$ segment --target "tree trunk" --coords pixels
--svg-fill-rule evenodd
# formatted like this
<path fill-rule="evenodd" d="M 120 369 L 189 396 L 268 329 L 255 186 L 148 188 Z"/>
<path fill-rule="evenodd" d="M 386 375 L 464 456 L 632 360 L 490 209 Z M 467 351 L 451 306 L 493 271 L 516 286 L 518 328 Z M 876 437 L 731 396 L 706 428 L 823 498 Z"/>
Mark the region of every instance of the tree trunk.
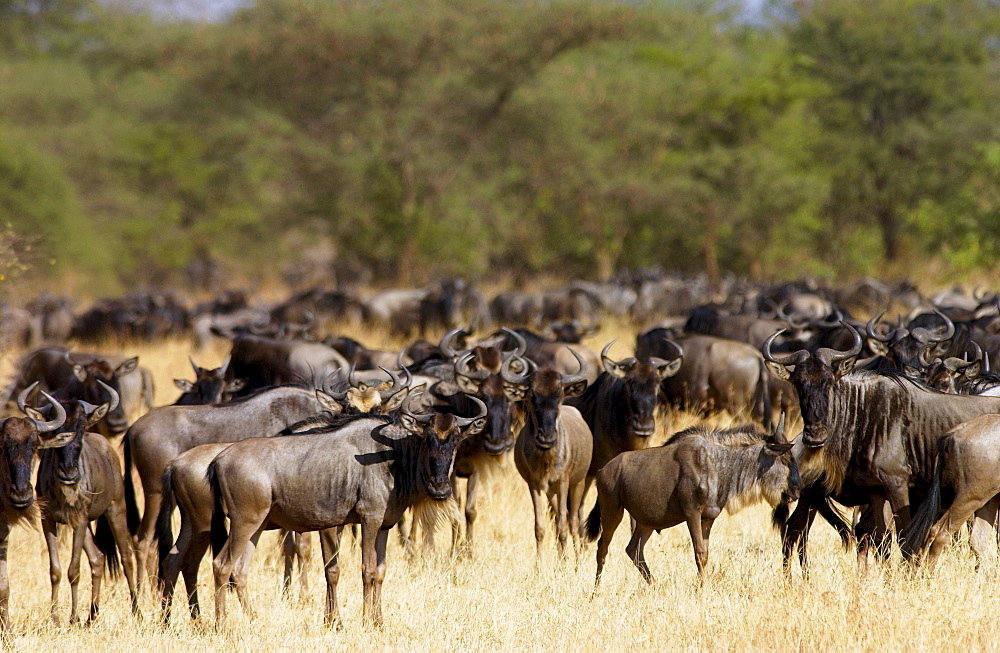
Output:
<path fill-rule="evenodd" d="M 718 258 L 719 230 L 717 222 L 714 216 L 710 214 L 706 220 L 705 227 L 704 255 L 706 272 L 709 282 L 713 288 L 717 287 L 721 279 Z"/>
<path fill-rule="evenodd" d="M 890 203 L 880 204 L 876 212 L 877 221 L 881 231 L 884 255 L 887 261 L 894 261 L 898 259 L 900 253 L 899 248 L 899 226 L 897 213 Z"/>

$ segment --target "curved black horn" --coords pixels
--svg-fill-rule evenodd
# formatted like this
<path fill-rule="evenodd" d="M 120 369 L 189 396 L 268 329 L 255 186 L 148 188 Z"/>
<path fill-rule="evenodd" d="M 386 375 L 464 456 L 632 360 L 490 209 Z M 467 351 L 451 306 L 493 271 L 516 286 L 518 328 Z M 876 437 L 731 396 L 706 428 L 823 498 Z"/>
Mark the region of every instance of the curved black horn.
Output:
<path fill-rule="evenodd" d="M 464 330 L 461 328 L 454 328 L 446 333 L 439 343 L 439 347 L 444 355 L 449 359 L 454 360 L 467 350 L 457 351 L 452 344 L 457 335 Z"/>
<path fill-rule="evenodd" d="M 52 405 L 54 410 L 54 415 L 52 419 L 48 421 L 40 421 L 30 417 L 28 418 L 35 426 L 40 433 L 44 433 L 56 430 L 64 424 L 66 416 L 65 410 L 61 404 L 45 391 L 40 392 Z M 36 381 L 18 395 L 17 402 L 18 406 L 21 411 L 27 414 L 27 410 L 25 403 L 29 394 L 38 384 Z"/>
<path fill-rule="evenodd" d="M 846 319 L 844 313 L 840 308 L 835 308 L 834 313 L 834 317 L 831 321 L 824 318 L 816 321 L 816 325 L 822 328 L 829 329 L 835 328 Z"/>
<path fill-rule="evenodd" d="M 504 358 L 501 366 L 500 375 L 503 380 L 508 383 L 518 385 L 526 385 L 529 377 L 537 368 L 536 364 L 529 359 L 515 355 L 511 355 Z M 515 360 L 521 362 L 523 371 L 519 376 L 511 370 L 512 364 Z"/>
<path fill-rule="evenodd" d="M 470 396 L 470 397 L 478 406 L 479 410 L 479 414 L 474 417 L 468 418 L 456 417 L 456 423 L 459 428 L 463 428 L 473 422 L 486 416 L 488 411 L 486 405 L 478 397 Z"/>
<path fill-rule="evenodd" d="M 821 348 L 816 352 L 816 356 L 828 364 L 832 365 L 834 363 L 852 358 L 860 354 L 863 344 L 863 339 L 858 330 L 846 322 L 842 322 L 843 326 L 851 331 L 853 338 L 853 343 L 851 349 L 844 351 L 840 351 L 835 349 Z"/>
<path fill-rule="evenodd" d="M 884 343 L 888 343 L 892 342 L 895 330 L 890 329 L 890 332 L 885 336 L 881 336 L 875 331 L 874 327 L 886 312 L 885 309 L 869 320 L 866 326 L 866 335 L 870 338 Z"/>
<path fill-rule="evenodd" d="M 356 367 L 356 363 L 352 362 L 352 363 L 349 369 L 348 378 L 349 385 L 353 388 L 363 391 L 367 390 L 369 386 L 366 382 L 358 382 L 354 375 Z"/>
<path fill-rule="evenodd" d="M 501 330 L 509 335 L 516 343 L 515 349 L 513 350 L 516 356 L 524 356 L 527 349 L 527 343 L 523 336 L 515 331 L 502 326 Z"/>
<path fill-rule="evenodd" d="M 565 386 L 582 381 L 588 380 L 584 372 L 587 367 L 586 363 L 579 353 L 571 347 L 567 347 L 576 359 L 578 363 L 578 371 L 571 375 L 561 375 L 563 385 Z"/>
<path fill-rule="evenodd" d="M 781 329 L 770 336 L 763 344 L 761 350 L 763 356 L 767 361 L 784 366 L 795 366 L 805 361 L 809 356 L 808 350 L 800 350 L 792 354 L 787 355 L 781 358 L 775 357 L 771 351 L 771 347 L 775 339 L 784 333 L 786 329 Z"/>
<path fill-rule="evenodd" d="M 483 369 L 473 370 L 469 369 L 469 364 L 474 357 L 474 353 L 470 351 L 462 355 L 455 363 L 455 375 L 461 376 L 479 381 L 483 380 L 489 376 L 489 370 Z"/>

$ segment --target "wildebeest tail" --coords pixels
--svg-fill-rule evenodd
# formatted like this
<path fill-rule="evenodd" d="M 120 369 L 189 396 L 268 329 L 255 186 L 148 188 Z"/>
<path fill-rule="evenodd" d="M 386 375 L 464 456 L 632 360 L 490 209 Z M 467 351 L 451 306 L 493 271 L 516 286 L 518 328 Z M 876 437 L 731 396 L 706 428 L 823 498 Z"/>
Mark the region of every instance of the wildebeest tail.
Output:
<path fill-rule="evenodd" d="M 136 536 L 140 523 L 140 519 L 136 497 L 136 490 L 133 479 L 132 472 L 132 459 L 130 443 L 130 435 L 131 429 L 124 435 L 124 490 L 126 509 L 126 518 L 128 529 L 131 535 Z"/>
<path fill-rule="evenodd" d="M 122 570 L 119 552 L 115 538 L 106 514 L 100 516 L 97 520 L 94 536 L 94 540 L 97 547 L 105 556 L 105 562 L 106 568 L 110 576 L 115 579 L 119 578 Z"/>
<path fill-rule="evenodd" d="M 942 461 L 952 439 L 947 436 L 940 440 L 934 466 L 932 482 L 925 499 L 916 512 L 902 536 L 901 549 L 905 559 L 912 562 L 926 545 L 931 527 L 939 518 L 942 507 Z"/>
<path fill-rule="evenodd" d="M 834 504 L 832 500 L 829 496 L 825 496 L 822 501 L 818 503 L 816 507 L 818 512 L 837 532 L 841 539 L 843 547 L 846 549 L 850 547 L 853 531 L 852 527 L 845 516 Z"/>
<path fill-rule="evenodd" d="M 784 537 L 786 525 L 789 515 L 789 504 L 784 502 L 779 502 L 774 508 L 772 512 L 772 526 Z"/>
<path fill-rule="evenodd" d="M 760 412 L 762 425 L 767 431 L 773 428 L 772 418 L 773 420 L 770 390 L 770 374 L 762 358 L 759 362 L 758 384 L 753 399 L 753 403 L 755 410 Z"/>
<path fill-rule="evenodd" d="M 595 501 L 594 507 L 589 514 L 586 523 L 586 531 L 584 535 L 588 541 L 595 541 L 601 533 L 601 518 L 600 505 L 598 501 Z"/>
<path fill-rule="evenodd" d="M 164 566 L 174 543 L 172 531 L 172 514 L 174 509 L 175 501 L 172 485 L 172 465 L 168 465 L 161 478 L 162 494 L 161 503 L 157 517 L 154 532 L 154 539 L 156 540 L 159 559 L 158 566 L 161 579 L 165 577 L 165 570 Z"/>
<path fill-rule="evenodd" d="M 207 478 L 210 485 L 212 495 L 213 505 L 211 525 L 211 544 L 213 557 L 217 556 L 225 544 L 228 538 L 228 533 L 225 520 L 225 514 L 221 497 L 221 490 L 218 480 L 215 462 L 212 462 L 209 466 L 207 474 Z"/>

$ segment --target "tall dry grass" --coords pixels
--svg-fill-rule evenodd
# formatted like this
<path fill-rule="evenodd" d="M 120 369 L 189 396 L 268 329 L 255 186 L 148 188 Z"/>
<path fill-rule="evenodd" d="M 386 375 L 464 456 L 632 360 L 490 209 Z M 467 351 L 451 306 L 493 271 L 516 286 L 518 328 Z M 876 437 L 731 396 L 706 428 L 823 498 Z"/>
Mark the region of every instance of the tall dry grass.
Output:
<path fill-rule="evenodd" d="M 720 519 L 713 530 L 708 578 L 698 583 L 689 537 L 683 525 L 654 536 L 645 551 L 656 582 L 647 587 L 625 555 L 627 528 L 617 531 L 600 590 L 593 596 L 594 544 L 566 560 L 557 559 L 553 533 L 547 534 L 545 558 L 536 563 L 530 499 L 525 485 L 509 462 L 481 495 L 473 559 L 453 559 L 447 552 L 448 533 L 438 532 L 438 549 L 408 562 L 395 536 L 390 539 L 383 605 L 387 624 L 378 631 L 361 625 L 360 548 L 346 534 L 339 593 L 344 629 L 333 632 L 322 627 L 323 583 L 317 545 L 309 569 L 310 589 L 302 601 L 295 584 L 290 600 L 280 595 L 281 564 L 273 535 L 265 534 L 252 564 L 249 588 L 261 617 L 250 622 L 232 597 L 229 625 L 219 631 L 214 630 L 210 563 L 203 562 L 200 589 L 205 619 L 191 622 L 179 597 L 171 624 L 163 629 L 156 619 L 157 602 L 149 595 L 142 596 L 143 620 L 130 616 L 125 581 L 105 583 L 101 619 L 91 627 L 54 627 L 49 620 L 48 565 L 40 532 L 17 528 L 10 537 L 11 645 L 15 650 L 185 650 L 444 649 L 604 650 L 608 649 L 871 650 L 994 649 L 1000 647 L 1000 595 L 995 564 L 977 574 L 966 545 L 953 546 L 932 574 L 913 574 L 897 563 L 861 571 L 829 527 L 818 523 L 811 540 L 812 572 L 807 581 L 797 570 L 790 579 L 781 575 L 778 536 L 771 528 L 768 510 L 760 505 Z M 174 400 L 173 377 L 189 376 L 189 343 L 180 340 L 128 348 L 154 373 L 159 405 Z M 629 333 L 612 351 L 617 358 L 629 354 L 632 330 L 606 328 L 587 343 L 598 347 L 615 335 Z M 658 440 L 696 420 L 691 415 L 676 415 L 661 423 Z M 202 365 L 221 363 L 227 348 L 221 345 L 194 356 Z M 388 335 L 366 329 L 361 341 L 397 345 Z M 68 612 L 69 591 L 64 580 L 61 598 L 64 620 Z M 81 595 L 89 598 L 89 575 L 85 561 Z M 63 569 L 69 562 L 68 544 L 63 543 Z M 5 374 L 13 368 L 9 358 L 3 362 Z"/>

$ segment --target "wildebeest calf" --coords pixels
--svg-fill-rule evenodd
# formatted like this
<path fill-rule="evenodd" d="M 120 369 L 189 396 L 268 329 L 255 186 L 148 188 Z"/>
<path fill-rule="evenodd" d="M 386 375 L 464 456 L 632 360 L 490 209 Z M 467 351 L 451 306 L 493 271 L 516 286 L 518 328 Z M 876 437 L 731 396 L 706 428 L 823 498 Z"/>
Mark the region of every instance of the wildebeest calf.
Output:
<path fill-rule="evenodd" d="M 796 461 L 790 453 L 792 445 L 784 437 L 784 418 L 783 414 L 775 431 L 770 436 L 749 425 L 718 431 L 695 427 L 676 433 L 661 447 L 622 453 L 609 462 L 597 475 L 599 514 L 596 508 L 588 520 L 588 536 L 594 540 L 603 526 L 597 553 L 597 584 L 600 580 L 610 542 L 626 509 L 637 524 L 626 551 L 646 581 L 651 583 L 651 574 L 644 558 L 643 548 L 651 533 L 686 522 L 690 532 L 699 576 L 704 576 L 708 553 L 708 541 L 713 523 L 724 508 L 732 512 L 763 499 L 772 505 L 797 499 L 800 483 Z"/>

